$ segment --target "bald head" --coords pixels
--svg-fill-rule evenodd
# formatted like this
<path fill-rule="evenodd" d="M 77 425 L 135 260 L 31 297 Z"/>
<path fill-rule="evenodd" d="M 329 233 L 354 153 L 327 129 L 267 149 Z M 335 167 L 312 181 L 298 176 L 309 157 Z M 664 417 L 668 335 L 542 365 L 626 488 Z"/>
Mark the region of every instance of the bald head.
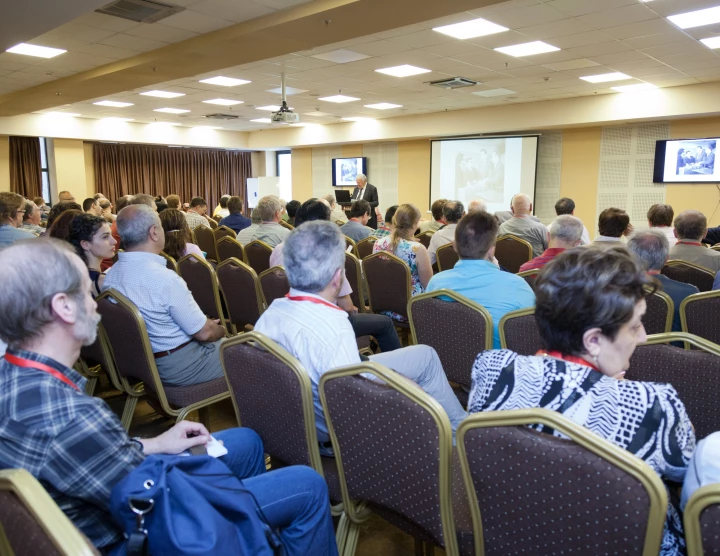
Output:
<path fill-rule="evenodd" d="M 518 194 L 513 197 L 511 206 L 513 214 L 516 216 L 527 216 L 531 214 L 532 210 L 532 201 L 528 195 L 524 194 Z"/>
<path fill-rule="evenodd" d="M 73 194 L 68 191 L 61 191 L 58 195 L 59 202 L 74 202 L 75 198 Z"/>
<path fill-rule="evenodd" d="M 487 212 L 487 206 L 485 201 L 481 199 L 476 199 L 470 201 L 468 205 L 468 213 L 476 212 L 478 211 Z"/>

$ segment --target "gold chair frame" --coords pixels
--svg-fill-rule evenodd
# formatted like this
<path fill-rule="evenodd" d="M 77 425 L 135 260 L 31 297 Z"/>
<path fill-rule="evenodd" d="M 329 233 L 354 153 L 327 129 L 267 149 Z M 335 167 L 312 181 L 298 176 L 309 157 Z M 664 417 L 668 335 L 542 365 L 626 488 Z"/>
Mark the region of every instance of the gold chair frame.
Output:
<path fill-rule="evenodd" d="M 366 301 L 364 291 L 365 287 L 363 274 L 361 268 L 361 261 L 355 254 L 346 252 L 346 259 L 351 256 L 354 260 L 356 271 L 356 280 L 358 285 L 358 289 L 357 294 L 359 299 L 360 305 L 358 308 L 358 313 L 364 313 L 367 311 L 366 306 Z"/>
<path fill-rule="evenodd" d="M 256 302 L 259 308 L 259 316 L 267 309 L 267 304 L 260 284 L 258 275 L 253 268 L 249 266 L 249 264 L 234 257 L 230 257 L 218 265 L 217 270 L 227 265 L 233 265 L 243 267 L 252 274 L 255 287 Z M 228 320 L 233 333 L 234 334 L 239 334 L 243 331 L 238 331 L 233 320 L 229 304 L 226 303 Z M 219 285 L 219 289 L 223 292 L 223 296 L 227 299 L 227 295 L 223 290 L 221 285 Z"/>
<path fill-rule="evenodd" d="M 182 279 L 183 276 L 181 270 L 183 263 L 193 257 L 197 262 L 205 267 L 209 272 L 214 293 L 214 302 L 218 317 L 220 318 L 227 333 L 226 316 L 223 309 L 221 298 L 224 294 L 221 292 L 215 269 L 208 261 L 196 254 L 192 253 L 182 257 L 177 263 L 178 273 Z"/>
<path fill-rule="evenodd" d="M 281 226 L 289 230 L 293 230 L 294 228 L 294 226 L 285 221 L 281 219 L 279 223 Z"/>
<path fill-rule="evenodd" d="M 247 248 L 251 246 L 259 245 L 267 249 L 269 254 L 271 254 L 273 249 L 270 245 L 266 243 L 261 240 L 255 239 L 243 246 L 243 251 L 245 258 L 246 264 L 250 265 L 249 260 L 247 253 Z"/>
<path fill-rule="evenodd" d="M 448 269 L 443 269 L 441 264 L 440 262 L 440 258 L 438 255 L 440 252 L 445 250 L 450 249 L 454 250 L 454 246 L 452 242 L 447 244 L 446 244 L 439 247 L 436 252 L 436 262 L 438 269 L 439 272 L 442 272 L 444 270 L 450 270 Z M 458 259 L 459 261 L 459 257 L 458 255 Z M 424 232 L 427 233 L 429 232 Z"/>
<path fill-rule="evenodd" d="M 356 251 L 357 251 L 356 255 L 359 260 L 363 260 L 360 258 L 359 251 L 359 247 L 357 247 L 361 244 L 367 243 L 371 243 L 374 245 L 378 238 L 372 235 L 365 238 L 359 242 L 356 243 Z"/>
<path fill-rule="evenodd" d="M 166 261 L 166 265 L 168 262 L 173 268 L 176 273 L 178 273 L 178 269 L 177 262 L 174 258 L 169 256 L 163 251 L 161 251 L 160 254 Z"/>
<path fill-rule="evenodd" d="M 706 292 L 702 292 L 688 296 L 681 303 L 679 309 L 681 325 L 681 328 L 683 332 L 689 333 L 687 319 L 687 307 L 690 303 L 716 297 L 720 297 L 720 290 L 713 290 Z"/>
<path fill-rule="evenodd" d="M 391 253 L 383 251 L 380 251 L 369 256 L 362 260 L 364 265 L 370 260 L 376 258 L 381 257 L 396 261 L 404 266 L 406 277 L 406 285 L 408 300 L 412 299 L 412 279 L 410 269 L 407 263 L 395 255 Z M 369 282 L 368 283 L 368 304 L 371 313 L 374 313 L 375 311 L 372 305 L 372 292 L 370 291 Z"/>
<path fill-rule="evenodd" d="M 516 275 L 523 278 L 531 276 L 537 276 L 539 273 L 540 269 L 530 269 L 530 270 L 519 272 Z"/>
<path fill-rule="evenodd" d="M 343 237 L 344 237 L 346 244 L 346 253 L 347 251 L 347 247 L 352 247 L 351 251 L 350 252 L 357 257 L 359 257 L 358 251 L 357 248 L 357 244 L 353 239 L 349 237 L 344 235 Z"/>
<path fill-rule="evenodd" d="M 696 490 L 690 498 L 685 508 L 683 518 L 688 556 L 701 556 L 705 553 L 702 544 L 702 534 L 700 526 L 700 517 L 702 513 L 708 506 L 720 504 L 720 483 L 706 485 Z"/>
<path fill-rule="evenodd" d="M 664 292 L 659 290 L 654 290 L 651 295 L 658 297 L 664 301 L 667 308 L 667 313 L 664 331 L 666 333 L 672 332 L 672 326 L 674 315 L 674 303 L 672 299 L 669 295 Z M 645 286 L 645 291 L 648 292 L 652 290 L 649 286 Z M 682 321 L 682 314 L 681 316 L 681 323 Z"/>
<path fill-rule="evenodd" d="M 272 272 L 279 270 L 287 275 L 284 267 L 276 265 L 262 272 L 258 276 L 258 282 L 260 286 L 261 291 L 263 295 L 264 304 L 265 307 L 269 307 L 270 303 L 269 304 L 262 288 L 262 283 L 261 279 L 266 275 Z"/>
<path fill-rule="evenodd" d="M 516 317 L 520 317 L 530 315 L 534 315 L 535 309 L 534 307 L 516 310 L 506 313 L 500 320 L 498 325 L 498 329 L 501 345 L 501 349 L 508 349 L 507 347 L 504 329 L 504 325 L 508 320 Z"/>
<path fill-rule="evenodd" d="M 417 234 L 416 239 L 422 243 L 421 238 L 426 237 L 428 238 L 428 246 L 425 247 L 429 247 L 430 238 L 431 239 L 435 232 L 435 231 L 430 230 Z"/>
<path fill-rule="evenodd" d="M 498 235 L 496 242 L 496 247 L 499 242 L 503 241 L 507 241 L 509 240 L 517 242 L 526 246 L 528 250 L 528 257 L 529 255 L 528 262 L 534 258 L 533 255 L 532 245 L 527 241 L 515 235 L 511 234 L 504 234 L 499 236 Z"/>
<path fill-rule="evenodd" d="M 648 345 L 665 344 L 673 342 L 684 342 L 685 349 L 689 349 L 689 344 L 706 352 L 720 356 L 720 345 L 714 343 L 702 337 L 686 332 L 669 332 L 667 333 L 651 335 L 647 336 L 646 342 L 638 345 Z"/>
<path fill-rule="evenodd" d="M 229 236 L 225 236 L 218 240 L 216 244 L 216 250 L 218 250 L 218 259 L 220 258 L 219 249 L 218 249 L 221 243 L 233 242 L 239 246 L 243 257 L 241 262 L 247 263 L 244 246 L 235 238 Z M 218 261 L 218 265 L 219 264 L 225 261 Z"/>

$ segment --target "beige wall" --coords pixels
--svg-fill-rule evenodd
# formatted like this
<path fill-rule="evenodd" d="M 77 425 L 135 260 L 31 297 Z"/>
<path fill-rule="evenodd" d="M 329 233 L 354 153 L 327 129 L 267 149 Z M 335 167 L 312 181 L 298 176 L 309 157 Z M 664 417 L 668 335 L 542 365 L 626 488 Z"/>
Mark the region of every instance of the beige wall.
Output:
<path fill-rule="evenodd" d="M 398 142 L 398 203 L 412 203 L 419 208 L 424 217 L 429 209 L 430 183 L 430 140 L 424 140 Z"/>
<path fill-rule="evenodd" d="M 9 156 L 9 136 L 0 136 L 0 191 L 10 191 L 10 179 Z"/>
<path fill-rule="evenodd" d="M 597 127 L 564 130 L 563 135 L 560 197 L 570 197 L 575 201 L 576 207 L 575 215 L 582 220 L 593 238 L 596 233 L 596 212 L 600 154 L 600 146 L 602 129 Z"/>
<path fill-rule="evenodd" d="M 296 148 L 292 150 L 292 198 L 303 202 L 312 196 L 312 148 Z"/>
<path fill-rule="evenodd" d="M 80 203 L 86 198 L 94 195 L 94 176 L 90 185 L 88 182 L 85 152 L 85 146 L 82 140 L 54 139 L 54 148 L 55 172 L 58 191 L 68 190 L 75 196 L 76 201 Z M 93 161 L 90 156 L 90 167 Z"/>
<path fill-rule="evenodd" d="M 86 189 L 89 197 L 96 193 L 95 182 L 95 173 L 93 157 L 93 143 L 83 143 L 84 159 L 84 165 Z"/>

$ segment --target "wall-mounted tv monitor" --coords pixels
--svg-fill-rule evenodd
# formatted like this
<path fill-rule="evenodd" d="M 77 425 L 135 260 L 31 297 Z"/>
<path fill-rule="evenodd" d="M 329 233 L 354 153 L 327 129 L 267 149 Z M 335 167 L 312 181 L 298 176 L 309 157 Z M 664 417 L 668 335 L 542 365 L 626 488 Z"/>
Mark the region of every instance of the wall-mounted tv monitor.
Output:
<path fill-rule="evenodd" d="M 720 169 L 715 162 L 716 145 L 720 142 L 720 138 L 704 138 L 700 139 L 661 140 L 656 142 L 656 146 L 653 181 L 657 183 L 715 183 L 720 182 Z"/>
<path fill-rule="evenodd" d="M 350 157 L 348 158 L 340 158 L 332 159 L 332 185 L 338 187 L 356 187 L 356 178 L 358 174 L 363 174 L 367 176 L 367 157 Z"/>

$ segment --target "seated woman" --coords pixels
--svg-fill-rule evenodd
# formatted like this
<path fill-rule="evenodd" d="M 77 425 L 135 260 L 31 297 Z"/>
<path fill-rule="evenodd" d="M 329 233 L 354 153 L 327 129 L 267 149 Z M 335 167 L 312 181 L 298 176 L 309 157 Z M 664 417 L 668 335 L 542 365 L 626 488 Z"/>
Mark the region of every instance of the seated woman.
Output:
<path fill-rule="evenodd" d="M 82 210 L 70 209 L 59 213 L 53 218 L 52 211 L 48 221 L 47 236 L 65 241 L 68 241 L 70 226 L 73 220 L 78 216 L 85 214 Z M 62 205 L 64 203 L 58 203 L 58 205 Z"/>
<path fill-rule="evenodd" d="M 389 252 L 400 258 L 410 266 L 412 287 L 412 297 L 424 292 L 427 285 L 433 275 L 432 267 L 427 249 L 413 236 L 418 228 L 421 217 L 420 211 L 413 204 L 401 204 L 397 209 L 392 217 L 392 224 L 394 228 L 391 234 L 381 238 L 374 244 L 373 253 L 382 252 Z M 387 312 L 386 314 L 395 320 L 406 321 L 405 317 L 395 313 Z"/>
<path fill-rule="evenodd" d="M 176 209 L 165 209 L 159 215 L 165 234 L 165 245 L 163 252 L 177 261 L 188 254 L 195 254 L 203 259 L 203 252 L 199 247 L 191 242 L 192 238 L 191 232 L 183 213 Z"/>
<path fill-rule="evenodd" d="M 77 216 L 70 222 L 68 240 L 73 246 L 78 254 L 87 265 L 92 283 L 93 295 L 98 296 L 101 292 L 105 275 L 101 270 L 101 260 L 114 257 L 116 241 L 112 236 L 109 223 L 102 217 L 84 213 Z"/>
<path fill-rule="evenodd" d="M 479 355 L 473 367 L 473 381 L 468 407 L 468 413 L 541 407 L 557 411 L 596 434 L 643 459 L 663 478 L 682 483 L 695 445 L 695 435 L 684 406 L 673 386 L 666 384 L 622 380 L 637 344 L 646 341 L 646 334 L 641 320 L 646 309 L 644 286 L 655 284 L 624 250 L 583 247 L 564 252 L 543 268 L 535 283 L 536 305 L 535 316 L 544 349 L 535 356 L 520 356 L 509 350 L 486 351 Z M 670 503 L 663 540 L 661 555 L 685 553 L 681 522 L 675 508 Z"/>

